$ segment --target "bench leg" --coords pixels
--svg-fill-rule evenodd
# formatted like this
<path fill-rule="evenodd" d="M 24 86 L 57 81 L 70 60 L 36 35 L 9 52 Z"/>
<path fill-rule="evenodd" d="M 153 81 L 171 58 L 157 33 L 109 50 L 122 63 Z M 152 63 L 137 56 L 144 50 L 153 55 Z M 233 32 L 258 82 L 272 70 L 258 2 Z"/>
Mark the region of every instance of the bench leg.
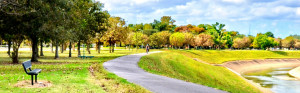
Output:
<path fill-rule="evenodd" d="M 34 85 L 33 80 L 33 75 L 31 75 L 31 81 L 32 85 Z"/>
<path fill-rule="evenodd" d="M 37 75 L 35 75 L 35 81 L 37 84 Z"/>

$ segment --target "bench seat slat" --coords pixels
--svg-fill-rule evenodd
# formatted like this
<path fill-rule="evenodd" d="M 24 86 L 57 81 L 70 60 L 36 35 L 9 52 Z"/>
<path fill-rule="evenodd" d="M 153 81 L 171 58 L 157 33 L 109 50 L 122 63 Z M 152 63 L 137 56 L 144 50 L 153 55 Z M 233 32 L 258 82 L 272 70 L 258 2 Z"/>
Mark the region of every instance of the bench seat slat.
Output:
<path fill-rule="evenodd" d="M 27 73 L 30 75 L 36 75 L 41 72 L 41 69 L 35 69 L 29 72 Z"/>

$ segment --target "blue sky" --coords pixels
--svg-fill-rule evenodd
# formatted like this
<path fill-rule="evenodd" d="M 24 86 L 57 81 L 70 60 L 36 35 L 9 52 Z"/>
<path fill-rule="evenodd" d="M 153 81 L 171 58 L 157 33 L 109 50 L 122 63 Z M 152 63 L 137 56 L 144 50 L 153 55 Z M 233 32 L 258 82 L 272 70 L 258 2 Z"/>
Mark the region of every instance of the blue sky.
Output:
<path fill-rule="evenodd" d="M 251 35 L 256 35 L 256 33 L 263 33 L 269 31 L 273 32 L 275 35 L 275 37 L 279 37 L 284 38 L 292 34 L 300 34 L 300 0 L 97 0 L 104 4 L 104 9 L 109 11 L 112 16 L 118 16 L 124 18 L 128 24 L 133 23 L 152 23 L 154 19 L 159 19 L 163 16 L 172 16 L 172 18 L 176 20 L 175 24 L 179 26 L 181 25 L 194 24 L 192 25 L 205 24 L 212 24 L 216 22 L 227 24 L 225 28 L 229 31 L 233 30 L 238 31 L 242 34 L 249 35 L 249 27 Z"/>

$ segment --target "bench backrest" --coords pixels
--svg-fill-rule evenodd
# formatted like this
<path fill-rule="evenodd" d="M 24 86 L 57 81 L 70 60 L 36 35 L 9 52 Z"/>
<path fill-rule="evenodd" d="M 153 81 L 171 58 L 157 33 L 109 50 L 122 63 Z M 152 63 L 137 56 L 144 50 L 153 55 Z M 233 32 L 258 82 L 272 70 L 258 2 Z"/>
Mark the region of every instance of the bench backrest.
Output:
<path fill-rule="evenodd" d="M 22 63 L 24 69 L 26 73 L 28 73 L 27 70 L 28 68 L 31 72 L 31 66 L 32 68 L 31 61 L 31 60 L 27 61 L 26 61 Z"/>

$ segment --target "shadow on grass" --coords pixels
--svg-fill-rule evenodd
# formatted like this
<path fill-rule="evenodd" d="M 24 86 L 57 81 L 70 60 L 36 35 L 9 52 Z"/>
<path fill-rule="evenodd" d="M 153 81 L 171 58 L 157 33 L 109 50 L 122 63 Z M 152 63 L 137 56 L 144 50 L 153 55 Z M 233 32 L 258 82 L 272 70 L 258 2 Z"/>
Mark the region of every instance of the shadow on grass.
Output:
<path fill-rule="evenodd" d="M 283 51 L 271 51 L 271 52 L 281 55 L 287 56 L 287 53 Z"/>

